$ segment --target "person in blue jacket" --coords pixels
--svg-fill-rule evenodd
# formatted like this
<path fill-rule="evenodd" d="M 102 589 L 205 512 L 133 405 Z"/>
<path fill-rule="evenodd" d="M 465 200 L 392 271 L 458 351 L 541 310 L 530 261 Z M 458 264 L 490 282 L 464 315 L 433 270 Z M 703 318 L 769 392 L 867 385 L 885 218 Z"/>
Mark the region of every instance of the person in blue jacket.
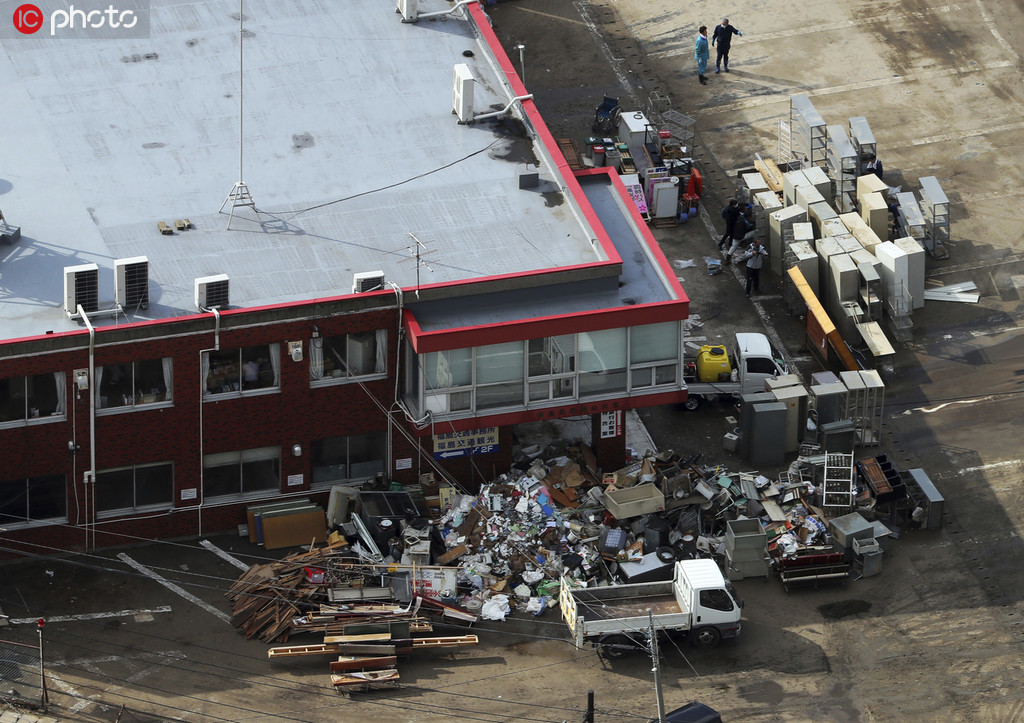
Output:
<path fill-rule="evenodd" d="M 742 36 L 742 33 L 736 28 L 730 24 L 728 18 L 723 18 L 721 24 L 716 26 L 711 43 L 713 46 L 717 44 L 716 69 L 716 73 L 720 72 L 724 60 L 724 71 L 729 73 L 729 52 L 731 43 L 732 35 Z"/>
<path fill-rule="evenodd" d="M 707 84 L 707 79 L 705 75 L 707 68 L 707 64 L 710 54 L 706 26 L 700 26 L 695 45 L 695 57 L 698 67 L 699 79 L 702 84 Z"/>

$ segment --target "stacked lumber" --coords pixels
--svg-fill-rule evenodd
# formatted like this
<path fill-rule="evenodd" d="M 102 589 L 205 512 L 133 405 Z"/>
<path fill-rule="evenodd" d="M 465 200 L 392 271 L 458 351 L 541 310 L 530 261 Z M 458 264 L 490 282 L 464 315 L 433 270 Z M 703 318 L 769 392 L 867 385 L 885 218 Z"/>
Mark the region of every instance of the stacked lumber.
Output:
<path fill-rule="evenodd" d="M 337 634 L 325 634 L 323 645 L 274 647 L 268 650 L 268 657 L 272 659 L 316 655 L 330 655 L 336 657 L 329 665 L 332 684 L 338 690 L 367 690 L 379 687 L 397 685 L 399 678 L 398 657 L 408 655 L 419 649 L 448 648 L 479 644 L 476 635 L 436 637 L 413 637 L 416 624 L 406 618 L 392 621 L 344 625 Z"/>
<path fill-rule="evenodd" d="M 306 567 L 322 568 L 339 564 L 341 554 L 347 545 L 333 545 L 290 556 L 273 563 L 253 565 L 236 580 L 225 595 L 230 601 L 233 625 L 251 639 L 260 639 L 266 642 L 286 642 L 290 634 L 296 629 L 295 620 L 308 610 L 313 610 L 326 595 L 323 584 L 313 583 L 307 580 Z"/>

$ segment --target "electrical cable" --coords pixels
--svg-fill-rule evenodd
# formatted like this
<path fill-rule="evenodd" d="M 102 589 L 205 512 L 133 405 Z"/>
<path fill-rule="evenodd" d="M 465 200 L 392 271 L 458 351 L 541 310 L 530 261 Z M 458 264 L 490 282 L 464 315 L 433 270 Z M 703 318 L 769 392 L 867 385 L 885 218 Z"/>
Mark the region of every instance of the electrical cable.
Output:
<path fill-rule="evenodd" d="M 253 207 L 255 211 L 275 218 L 282 215 L 290 214 L 289 218 L 293 218 L 301 214 L 329 206 L 398 187 L 419 179 L 423 178 L 447 169 L 489 150 L 497 144 L 506 138 L 499 137 L 483 148 L 443 165 L 391 184 L 368 190 L 301 209 L 276 212 L 271 212 Z"/>

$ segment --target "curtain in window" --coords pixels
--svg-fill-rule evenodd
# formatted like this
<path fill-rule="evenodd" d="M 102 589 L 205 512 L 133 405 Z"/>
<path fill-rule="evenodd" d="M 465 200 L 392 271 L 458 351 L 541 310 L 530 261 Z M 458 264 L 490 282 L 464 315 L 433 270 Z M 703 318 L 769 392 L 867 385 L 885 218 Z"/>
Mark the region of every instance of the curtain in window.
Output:
<path fill-rule="evenodd" d="M 66 408 L 66 391 L 65 373 L 61 371 L 54 373 L 54 379 L 56 387 L 56 403 L 55 412 L 63 414 Z"/>
<path fill-rule="evenodd" d="M 94 377 L 91 381 L 94 387 L 95 403 L 96 408 L 101 409 L 105 407 L 102 403 L 101 388 L 104 371 L 104 366 L 97 366 L 94 370 Z"/>
<path fill-rule="evenodd" d="M 274 378 L 273 387 L 280 387 L 280 366 L 281 362 L 280 355 L 280 344 L 269 344 L 270 361 L 273 371 Z"/>
<path fill-rule="evenodd" d="M 53 372 L 53 382 L 57 387 L 57 406 L 53 411 L 59 414 L 65 413 L 65 406 L 68 400 L 68 388 L 65 383 L 65 373 L 61 372 Z"/>
<path fill-rule="evenodd" d="M 163 379 L 166 390 L 164 399 L 168 401 L 173 399 L 172 393 L 173 383 L 173 358 L 163 358 L 162 363 Z"/>
<path fill-rule="evenodd" d="M 387 332 L 383 329 L 376 330 L 376 356 L 375 373 L 384 373 L 386 370 L 386 348 Z"/>
<path fill-rule="evenodd" d="M 201 354 L 201 371 L 200 375 L 203 395 L 210 394 L 208 389 L 210 366 L 210 352 L 205 352 Z"/>
<path fill-rule="evenodd" d="M 309 345 L 310 363 L 309 367 L 310 371 L 310 379 L 317 380 L 324 378 L 324 366 L 323 347 L 324 341 L 323 337 L 318 336 L 314 336 L 311 340 Z"/>

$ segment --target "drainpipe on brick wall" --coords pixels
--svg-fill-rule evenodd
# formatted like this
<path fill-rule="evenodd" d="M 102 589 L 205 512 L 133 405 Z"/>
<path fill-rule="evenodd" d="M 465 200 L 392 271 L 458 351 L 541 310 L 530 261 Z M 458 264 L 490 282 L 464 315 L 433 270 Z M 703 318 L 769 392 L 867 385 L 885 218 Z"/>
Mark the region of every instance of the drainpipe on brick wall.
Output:
<path fill-rule="evenodd" d="M 96 439 L 96 411 L 95 406 L 96 394 L 92 387 L 95 382 L 95 329 L 82 306 L 78 304 L 77 311 L 83 320 L 89 332 L 89 380 L 90 450 L 90 468 L 85 474 L 86 479 L 84 492 L 85 502 L 86 550 L 93 549 L 95 544 L 95 524 L 92 518 L 95 514 Z M 92 505 L 92 517 L 90 513 L 90 501 Z M 90 528 L 92 532 L 92 539 L 90 545 Z"/>
<path fill-rule="evenodd" d="M 199 456 L 200 478 L 199 491 L 200 501 L 196 507 L 198 516 L 198 535 L 202 537 L 202 514 L 205 497 L 204 480 L 205 482 L 204 453 L 204 400 L 206 380 L 201 377 L 200 382 L 199 405 Z M 200 310 L 213 312 L 215 319 L 215 338 L 214 347 L 199 350 L 199 362 L 200 372 L 202 368 L 202 354 L 220 350 L 220 315 L 218 309 L 213 308 Z"/>

